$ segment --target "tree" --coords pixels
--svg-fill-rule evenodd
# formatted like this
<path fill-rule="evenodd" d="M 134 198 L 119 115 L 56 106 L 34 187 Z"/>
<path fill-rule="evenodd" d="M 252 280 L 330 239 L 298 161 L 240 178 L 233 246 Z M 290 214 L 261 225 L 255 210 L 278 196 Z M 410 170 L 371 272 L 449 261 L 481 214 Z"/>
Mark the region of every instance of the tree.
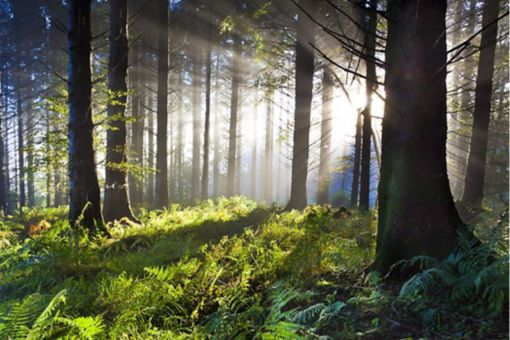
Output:
<path fill-rule="evenodd" d="M 165 208 L 168 204 L 168 167 L 167 160 L 168 156 L 167 145 L 168 113 L 167 103 L 168 105 L 168 17 L 169 5 L 168 0 L 159 0 L 159 19 L 158 42 L 158 78 L 157 101 L 157 130 L 156 173 L 156 208 Z"/>
<path fill-rule="evenodd" d="M 200 138 L 201 116 L 201 99 L 202 77 L 202 63 L 200 55 L 201 49 L 195 46 L 192 50 L 193 68 L 193 87 L 192 91 L 193 119 L 192 159 L 191 190 L 191 200 L 194 201 L 200 197 Z M 197 43 L 194 45 L 198 45 L 198 41 Z"/>
<path fill-rule="evenodd" d="M 358 113 L 357 118 L 355 138 L 354 152 L 353 167 L 353 176 L 352 181 L 351 192 L 350 205 L 352 209 L 358 206 L 360 173 L 361 151 L 362 129 L 362 117 L 361 113 Z"/>
<path fill-rule="evenodd" d="M 3 104 L 0 99 L 0 217 L 7 212 L 7 193 L 6 186 L 4 154 L 4 142 L 3 123 L 4 125 L 3 118 Z"/>
<path fill-rule="evenodd" d="M 485 171 L 487 156 L 487 147 L 489 132 L 489 125 L 491 113 L 492 82 L 494 71 L 495 52 L 497 39 L 497 25 L 496 21 L 499 13 L 499 0 L 485 0 L 483 8 L 482 26 L 487 27 L 482 33 L 481 37 L 480 54 L 476 84 L 475 99 L 475 106 L 473 116 L 473 126 L 468 159 L 462 202 L 468 209 L 473 208 L 478 209 L 483 199 L 484 187 Z"/>
<path fill-rule="evenodd" d="M 304 0 L 300 2 L 302 9 L 305 13 L 301 13 L 298 15 L 297 30 L 296 55 L 296 74 L 295 107 L 292 162 L 291 196 L 286 209 L 303 209 L 307 203 L 307 197 L 306 188 L 308 168 L 309 152 L 309 140 L 310 118 L 313 84 L 314 62 L 314 52 L 310 44 L 314 42 L 315 26 L 306 13 L 313 17 L 315 12 L 314 2 L 310 0 Z"/>
<path fill-rule="evenodd" d="M 447 133 L 446 110 L 446 63 L 447 59 L 445 30 L 446 0 L 424 1 L 415 0 L 409 1 L 389 0 L 387 9 L 388 29 L 386 49 L 386 103 L 383 124 L 381 170 L 379 188 L 379 212 L 376 259 L 370 268 L 385 274 L 396 261 L 417 255 L 446 256 L 453 250 L 457 240 L 457 232 L 463 228 L 455 208 L 448 181 L 446 162 L 446 141 Z"/>
<path fill-rule="evenodd" d="M 203 165 L 202 180 L 201 184 L 202 188 L 201 196 L 204 201 L 208 198 L 209 176 L 209 146 L 210 140 L 209 136 L 210 128 L 210 118 L 211 96 L 211 70 L 212 62 L 211 43 L 209 40 L 206 55 L 206 104 L 205 115 L 204 136 Z"/>
<path fill-rule="evenodd" d="M 371 148 L 372 126 L 371 122 L 372 102 L 372 96 L 376 83 L 376 66 L 374 61 L 375 57 L 377 14 L 376 10 L 377 6 L 377 0 L 366 0 L 367 13 L 365 21 L 365 43 L 364 43 L 366 70 L 366 105 L 363 111 L 363 135 L 361 159 L 361 174 L 360 197 L 359 204 L 361 209 L 368 210 L 369 208 L 370 186 Z"/>
<path fill-rule="evenodd" d="M 230 110 L 229 133 L 228 161 L 227 190 L 227 196 L 233 196 L 235 193 L 235 186 L 236 172 L 241 169 L 236 169 L 237 141 L 238 104 L 240 77 L 240 44 L 239 37 L 235 34 L 233 37 L 233 48 L 232 71 L 232 78 L 231 97 Z"/>
<path fill-rule="evenodd" d="M 126 147 L 126 122 L 125 118 L 127 91 L 128 48 L 127 31 L 127 0 L 110 0 L 110 47 L 108 87 L 112 98 L 108 104 L 108 115 L 110 126 L 107 132 L 106 163 L 105 193 L 103 214 L 106 221 L 120 220 L 122 218 L 135 219 L 131 210 L 127 185 L 127 174 L 125 168 L 127 164 Z"/>
<path fill-rule="evenodd" d="M 317 197 L 317 204 L 325 204 L 328 202 L 329 190 L 329 182 L 330 161 L 329 157 L 331 144 L 332 114 L 333 84 L 332 77 L 328 68 L 324 66 L 323 70 L 322 89 L 322 106 L 321 129 L 320 145 L 319 166 L 319 187 Z"/>
<path fill-rule="evenodd" d="M 91 105 L 91 71 L 90 64 L 91 42 L 91 23 L 90 19 L 91 5 L 91 0 L 69 0 L 69 21 L 68 42 L 69 64 L 68 84 L 69 100 L 69 166 L 70 200 L 69 215 L 70 221 L 73 226 L 79 221 L 81 225 L 92 231 L 98 228 L 103 228 L 103 219 L 100 204 L 100 191 L 96 171 L 93 144 L 93 127 Z"/>

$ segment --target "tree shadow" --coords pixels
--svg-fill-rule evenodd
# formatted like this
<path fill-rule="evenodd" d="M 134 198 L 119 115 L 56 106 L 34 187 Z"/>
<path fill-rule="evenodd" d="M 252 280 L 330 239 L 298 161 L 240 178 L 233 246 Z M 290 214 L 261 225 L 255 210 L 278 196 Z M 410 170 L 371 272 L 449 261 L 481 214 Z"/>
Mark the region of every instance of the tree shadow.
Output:
<path fill-rule="evenodd" d="M 219 241 L 224 237 L 230 237 L 242 234 L 246 228 L 251 227 L 255 229 L 265 221 L 273 211 L 271 209 L 257 208 L 247 214 L 228 221 L 206 220 L 197 224 L 193 223 L 173 230 L 165 230 L 148 235 L 133 235 L 117 240 L 102 249 L 103 258 L 110 263 L 108 271 L 119 272 L 125 271 L 130 274 L 141 274 L 144 267 L 167 265 L 178 261 L 184 257 L 190 258 L 202 256 L 200 250 L 205 244 L 213 244 Z"/>

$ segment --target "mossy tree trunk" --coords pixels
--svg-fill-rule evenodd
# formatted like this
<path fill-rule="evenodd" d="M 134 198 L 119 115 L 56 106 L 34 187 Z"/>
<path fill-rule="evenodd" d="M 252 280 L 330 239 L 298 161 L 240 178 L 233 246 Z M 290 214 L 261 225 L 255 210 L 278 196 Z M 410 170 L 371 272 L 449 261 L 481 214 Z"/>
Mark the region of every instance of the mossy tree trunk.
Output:
<path fill-rule="evenodd" d="M 461 224 L 455 208 L 448 181 L 446 163 L 447 116 L 446 111 L 446 43 L 445 30 L 446 0 L 423 1 L 415 0 L 411 1 L 389 0 L 388 5 L 388 32 L 386 50 L 386 103 L 383 123 L 381 171 L 379 189 L 379 213 L 376 258 L 370 269 L 385 273 L 397 261 L 418 255 L 447 256 L 456 244 L 458 230 Z"/>

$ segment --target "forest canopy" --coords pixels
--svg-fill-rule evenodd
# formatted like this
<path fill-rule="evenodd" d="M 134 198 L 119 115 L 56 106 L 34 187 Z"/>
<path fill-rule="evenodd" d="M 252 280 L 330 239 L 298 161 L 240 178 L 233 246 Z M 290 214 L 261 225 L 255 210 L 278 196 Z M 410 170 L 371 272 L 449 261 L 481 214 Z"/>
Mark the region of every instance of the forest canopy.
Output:
<path fill-rule="evenodd" d="M 0 338 L 196 338 L 203 339 L 502 338 L 508 334 L 509 82 L 508 0 L 0 0 Z"/>

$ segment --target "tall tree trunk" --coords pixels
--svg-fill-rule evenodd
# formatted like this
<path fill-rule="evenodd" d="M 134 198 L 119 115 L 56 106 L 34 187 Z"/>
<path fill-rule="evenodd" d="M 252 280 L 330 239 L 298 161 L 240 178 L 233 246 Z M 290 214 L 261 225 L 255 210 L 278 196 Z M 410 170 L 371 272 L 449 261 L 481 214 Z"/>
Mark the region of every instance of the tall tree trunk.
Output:
<path fill-rule="evenodd" d="M 7 93 L 9 91 L 7 86 L 8 80 L 8 73 L 4 70 L 0 73 L 1 81 L 1 91 L 2 95 L 0 99 L 2 104 L 2 110 L 1 114 L 5 113 L 5 117 L 1 123 L 0 129 L 1 127 L 4 133 L 3 136 L 3 148 L 1 152 L 3 152 L 3 161 L 4 185 L 0 189 L 4 192 L 5 198 L 4 207 L 5 211 L 4 212 L 8 214 L 12 213 L 12 205 L 10 199 L 10 179 L 11 179 L 9 166 L 10 162 L 10 151 L 9 153 L 10 137 L 11 133 L 10 132 L 7 118 L 8 114 L 8 105 L 9 103 Z"/>
<path fill-rule="evenodd" d="M 177 157 L 176 164 L 176 172 L 178 187 L 178 198 L 179 202 L 184 202 L 184 189 L 183 180 L 184 182 L 183 173 L 183 137 L 184 123 L 183 110 L 182 108 L 183 104 L 181 99 L 180 108 L 178 111 L 177 124 L 177 133 L 176 156 Z M 178 81 L 179 83 L 177 91 L 178 91 L 178 97 L 182 98 L 182 91 L 183 83 L 182 74 L 182 70 L 179 70 Z"/>
<path fill-rule="evenodd" d="M 45 149 L 46 157 L 45 155 L 46 175 L 46 198 L 45 196 L 46 202 L 46 206 L 48 209 L 51 205 L 51 186 L 52 170 L 52 166 L 50 138 L 50 113 L 49 111 L 45 113 Z"/>
<path fill-rule="evenodd" d="M 240 43 L 236 36 L 234 39 L 232 67 L 232 80 L 231 95 L 230 112 L 229 135 L 228 163 L 227 184 L 227 196 L 233 196 L 235 193 L 236 165 L 237 132 L 238 112 L 238 101 L 240 77 L 239 71 L 240 53 Z"/>
<path fill-rule="evenodd" d="M 219 55 L 218 53 L 216 58 L 215 73 L 215 94 L 214 117 L 214 131 L 213 133 L 214 145 L 213 178 L 213 197 L 218 199 L 219 195 L 219 179 L 220 147 L 220 117 L 219 84 Z"/>
<path fill-rule="evenodd" d="M 202 183 L 202 199 L 205 200 L 208 198 L 209 178 L 209 143 L 210 121 L 211 94 L 211 67 L 212 59 L 211 46 L 211 42 L 209 42 L 206 57 L 206 104 L 205 115 L 204 138 L 203 162 Z"/>
<path fill-rule="evenodd" d="M 132 56 L 136 59 L 135 60 L 129 70 L 129 86 L 132 90 L 131 101 L 131 116 L 132 120 L 131 127 L 131 138 L 130 142 L 131 150 L 130 155 L 133 154 L 134 158 L 131 162 L 138 167 L 143 168 L 143 133 L 144 117 L 141 113 L 141 105 L 143 94 L 140 68 L 141 54 L 140 47 L 138 42 L 134 43 Z M 129 174 L 128 178 L 129 190 L 129 195 L 132 205 L 138 208 L 143 200 L 140 179 L 134 174 Z"/>
<path fill-rule="evenodd" d="M 370 268 L 385 274 L 396 261 L 419 255 L 427 255 L 441 257 L 447 256 L 454 248 L 457 240 L 457 231 L 463 228 L 456 211 L 448 182 L 446 162 L 447 115 L 446 110 L 446 63 L 447 59 L 445 30 L 446 0 L 425 1 L 415 0 L 408 1 L 390 0 L 387 5 L 388 31 L 386 50 L 386 102 L 383 123 L 381 176 L 379 186 L 379 216 L 377 238 L 376 259 Z"/>
<path fill-rule="evenodd" d="M 3 124 L 4 124 L 3 113 L 3 92 L 0 98 L 0 217 L 3 217 L 6 212 L 7 214 L 7 190 L 5 172 L 6 165 L 6 161 L 4 151 L 5 150 Z"/>
<path fill-rule="evenodd" d="M 167 140 L 168 118 L 168 110 L 167 106 L 168 102 L 168 16 L 169 7 L 168 0 L 159 0 L 159 20 L 158 43 L 158 79 L 157 102 L 157 142 L 156 165 L 156 208 L 160 209 L 168 207 L 168 167 L 167 163 L 168 159 Z"/>
<path fill-rule="evenodd" d="M 236 169 L 235 174 L 236 172 L 235 181 L 235 195 L 241 195 L 241 188 L 242 166 L 241 162 L 242 160 L 242 137 L 241 133 L 242 129 L 242 121 L 241 116 L 238 112 L 238 121 L 236 135 L 237 136 L 236 155 L 235 159 L 236 159 L 235 165 Z M 238 96 L 242 98 L 241 94 Z"/>
<path fill-rule="evenodd" d="M 110 121 L 110 127 L 107 132 L 106 161 L 105 192 L 103 214 L 107 222 L 126 218 L 136 221 L 131 210 L 127 185 L 127 174 L 125 168 L 127 161 L 126 147 L 127 137 L 125 114 L 126 109 L 127 95 L 128 44 L 127 35 L 127 0 L 110 0 L 110 38 L 108 89 L 114 95 L 115 101 L 108 104 L 108 117 Z"/>
<path fill-rule="evenodd" d="M 273 95 L 273 90 L 268 88 L 266 95 L 266 111 L 265 134 L 264 162 L 263 169 L 264 174 L 263 185 L 263 200 L 269 203 L 273 202 L 272 201 L 273 181 L 273 105 L 272 101 Z"/>
<path fill-rule="evenodd" d="M 27 167 L 26 171 L 27 175 L 26 177 L 27 181 L 27 206 L 31 208 L 35 207 L 35 194 L 34 161 L 34 132 L 31 130 L 34 123 L 33 107 L 32 109 L 31 103 L 27 109 L 28 117 L 28 121 L 26 125 L 25 131 L 27 143 Z"/>
<path fill-rule="evenodd" d="M 329 191 L 330 177 L 329 173 L 330 169 L 330 146 L 331 142 L 332 116 L 333 83 L 330 72 L 327 67 L 323 67 L 322 92 L 322 114 L 321 129 L 320 144 L 319 167 L 319 178 L 317 198 L 317 204 L 326 204 L 329 200 Z"/>
<path fill-rule="evenodd" d="M 257 175 L 258 171 L 257 166 L 257 158 L 258 132 L 259 134 L 258 127 L 258 103 L 259 97 L 258 99 L 259 94 L 258 87 L 255 92 L 255 108 L 253 112 L 254 121 L 252 129 L 252 134 L 253 132 L 252 139 L 253 137 L 252 144 L 252 149 L 251 172 L 251 190 L 252 199 L 257 200 Z"/>
<path fill-rule="evenodd" d="M 147 205 L 149 208 L 153 208 L 156 206 L 155 197 L 155 178 L 154 173 L 155 169 L 154 158 L 155 154 L 154 147 L 154 138 L 155 134 L 154 127 L 154 112 L 153 97 L 150 93 L 148 100 L 148 108 L 147 112 L 148 116 L 148 126 L 147 130 L 148 138 L 148 150 L 147 154 L 148 162 L 148 166 L 149 172 L 147 176 Z"/>
<path fill-rule="evenodd" d="M 372 96 L 376 83 L 376 66 L 374 60 L 375 57 L 377 14 L 376 10 L 377 6 L 377 0 L 366 0 L 366 4 L 371 10 L 367 12 L 366 18 L 365 41 L 364 45 L 366 69 L 366 106 L 363 112 L 363 135 L 361 163 L 360 207 L 363 210 L 368 210 L 369 208 L 371 169 L 371 142 L 372 126 L 371 122 L 372 102 Z"/>
<path fill-rule="evenodd" d="M 307 181 L 309 154 L 309 141 L 310 119 L 313 85 L 314 63 L 314 52 L 309 43 L 314 43 L 315 25 L 306 15 L 314 16 L 315 12 L 315 6 L 313 1 L 309 0 L 302 0 L 300 3 L 306 13 L 299 13 L 297 25 L 296 60 L 296 75 L 295 108 L 292 163 L 291 194 L 286 210 L 295 209 L 303 209 L 307 204 Z"/>
<path fill-rule="evenodd" d="M 91 0 L 69 0 L 69 29 L 68 38 L 69 60 L 68 90 L 69 94 L 69 173 L 70 201 L 69 216 L 71 225 L 75 226 L 77 222 L 92 231 L 97 228 L 103 228 L 103 220 L 100 203 L 100 191 L 96 171 L 93 144 L 93 127 L 91 107 L 91 69 L 90 65 L 91 41 L 91 24 L 90 20 Z"/>
<path fill-rule="evenodd" d="M 191 199 L 193 202 L 200 197 L 200 138 L 201 116 L 201 98 L 202 76 L 202 71 L 201 58 L 199 57 L 200 49 L 197 48 L 194 52 L 193 75 L 193 90 L 192 88 L 193 96 L 193 122 L 192 126 L 193 130 L 192 151 L 192 163 L 191 186 Z"/>
<path fill-rule="evenodd" d="M 495 51 L 497 39 L 497 24 L 493 24 L 482 32 L 481 39 L 481 47 L 476 84 L 475 101 L 475 107 L 473 117 L 473 127 L 469 154 L 463 194 L 462 199 L 462 203 L 469 208 L 479 208 L 483 199 L 485 172 L 487 153 L 488 134 L 491 111 L 492 81 L 494 70 Z M 484 27 L 497 19 L 499 11 L 499 0 L 484 0 L 482 23 Z"/>
<path fill-rule="evenodd" d="M 357 119 L 355 141 L 354 149 L 353 172 L 353 177 L 352 182 L 350 204 L 351 208 L 354 208 L 358 206 L 358 201 L 360 173 L 361 151 L 361 145 L 362 123 L 362 116 L 359 112 Z"/>
<path fill-rule="evenodd" d="M 18 163 L 19 185 L 19 205 L 20 209 L 26 206 L 25 176 L 24 149 L 24 125 L 22 105 L 22 99 L 21 94 L 18 88 L 17 95 L 17 130 L 18 152 Z M 18 87 L 20 86 L 20 82 L 18 80 Z"/>

